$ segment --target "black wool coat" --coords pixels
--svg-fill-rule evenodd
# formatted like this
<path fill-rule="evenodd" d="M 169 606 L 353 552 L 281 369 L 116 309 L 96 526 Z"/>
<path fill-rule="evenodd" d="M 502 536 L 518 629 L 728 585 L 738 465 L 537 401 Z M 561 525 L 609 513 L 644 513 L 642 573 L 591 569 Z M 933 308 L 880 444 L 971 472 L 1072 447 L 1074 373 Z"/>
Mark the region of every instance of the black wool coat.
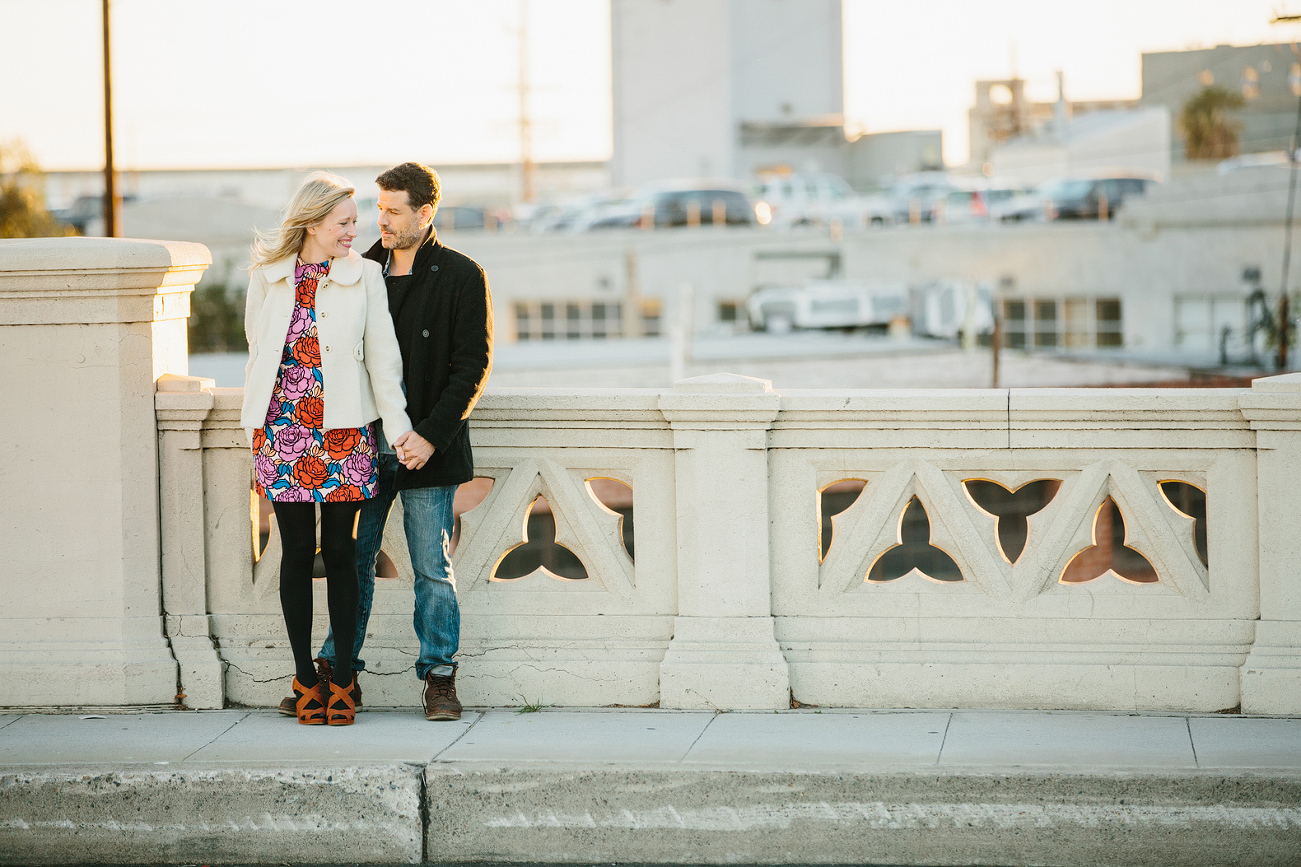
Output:
<path fill-rule="evenodd" d="M 488 381 L 492 360 L 493 330 L 491 298 L 485 273 L 474 260 L 442 244 L 431 227 L 428 239 L 417 249 L 408 290 L 398 307 L 389 309 L 403 350 L 403 366 L 408 414 L 416 432 L 434 445 L 435 453 L 419 471 L 399 467 L 395 486 L 400 490 L 461 484 L 473 478 L 474 465 L 467 420 Z M 390 252 L 377 241 L 364 256 L 383 265 Z"/>

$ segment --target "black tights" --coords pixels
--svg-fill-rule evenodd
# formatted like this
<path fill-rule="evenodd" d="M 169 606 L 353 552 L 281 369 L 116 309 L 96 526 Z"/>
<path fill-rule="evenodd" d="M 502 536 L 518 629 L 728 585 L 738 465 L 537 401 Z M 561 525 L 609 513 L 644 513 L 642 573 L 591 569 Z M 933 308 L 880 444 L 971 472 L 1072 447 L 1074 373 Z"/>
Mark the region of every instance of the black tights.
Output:
<path fill-rule="evenodd" d="M 274 502 L 273 506 L 281 538 L 280 597 L 298 680 L 307 688 L 319 681 L 312 663 L 311 636 L 313 606 L 312 573 L 316 550 L 315 504 Z M 321 503 L 321 552 L 327 575 L 327 594 L 330 624 L 335 638 L 336 654 L 332 680 L 340 686 L 346 686 L 352 682 L 352 652 L 354 647 L 359 596 L 355 551 L 355 523 L 361 504 L 357 502 Z"/>

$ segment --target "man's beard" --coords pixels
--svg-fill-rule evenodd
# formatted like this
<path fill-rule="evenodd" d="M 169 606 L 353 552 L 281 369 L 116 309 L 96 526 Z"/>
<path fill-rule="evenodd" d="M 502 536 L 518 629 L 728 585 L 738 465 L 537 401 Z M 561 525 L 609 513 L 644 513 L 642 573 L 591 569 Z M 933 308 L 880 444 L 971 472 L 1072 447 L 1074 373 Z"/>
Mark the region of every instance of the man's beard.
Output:
<path fill-rule="evenodd" d="M 427 231 L 427 227 L 421 226 L 417 223 L 413 223 L 409 228 L 402 232 L 394 234 L 394 238 L 390 249 L 395 249 L 406 250 L 418 246 L 423 239 Z"/>

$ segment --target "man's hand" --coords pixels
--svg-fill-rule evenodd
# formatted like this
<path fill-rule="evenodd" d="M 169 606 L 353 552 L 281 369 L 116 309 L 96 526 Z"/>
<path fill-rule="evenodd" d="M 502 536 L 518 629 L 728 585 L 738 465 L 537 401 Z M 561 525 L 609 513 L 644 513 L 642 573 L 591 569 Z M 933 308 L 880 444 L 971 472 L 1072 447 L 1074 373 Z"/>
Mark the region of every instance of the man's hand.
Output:
<path fill-rule="evenodd" d="M 413 430 L 404 434 L 394 442 L 401 464 L 410 470 L 417 470 L 424 466 L 432 456 L 435 450 L 433 445 Z"/>

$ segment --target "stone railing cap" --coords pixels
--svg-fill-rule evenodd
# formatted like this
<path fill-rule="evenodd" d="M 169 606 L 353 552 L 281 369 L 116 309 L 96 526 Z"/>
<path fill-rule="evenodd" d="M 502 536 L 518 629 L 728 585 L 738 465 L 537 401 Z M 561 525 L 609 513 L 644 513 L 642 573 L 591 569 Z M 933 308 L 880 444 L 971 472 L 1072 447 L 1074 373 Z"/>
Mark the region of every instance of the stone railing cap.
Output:
<path fill-rule="evenodd" d="M 761 394 L 774 393 L 769 380 L 727 373 L 717 373 L 680 380 L 673 384 L 673 392 L 693 394 Z"/>
<path fill-rule="evenodd" d="M 168 373 L 160 376 L 156 383 L 156 391 L 160 393 L 195 393 L 213 389 L 215 385 L 215 379 L 180 375 Z"/>
<path fill-rule="evenodd" d="M 1252 383 L 1252 391 L 1259 392 L 1301 392 L 1301 373 L 1288 373 L 1279 375 L 1254 379 Z"/>
<path fill-rule="evenodd" d="M 208 247 L 192 242 L 110 238 L 62 237 L 62 238 L 0 239 L 0 272 L 93 271 L 127 269 L 163 269 L 211 265 L 212 259 Z"/>

